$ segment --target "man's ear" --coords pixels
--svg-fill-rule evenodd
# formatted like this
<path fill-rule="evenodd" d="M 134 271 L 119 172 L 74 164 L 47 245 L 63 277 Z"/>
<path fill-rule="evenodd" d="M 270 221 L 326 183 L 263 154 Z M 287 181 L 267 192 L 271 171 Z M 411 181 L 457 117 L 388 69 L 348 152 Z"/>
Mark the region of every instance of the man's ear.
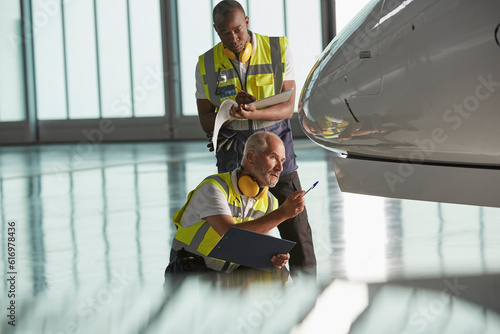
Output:
<path fill-rule="evenodd" d="M 253 165 L 255 164 L 255 152 L 251 150 L 247 152 L 247 154 L 246 158 L 247 162 Z"/>
<path fill-rule="evenodd" d="M 216 24 L 214 23 L 213 22 L 213 27 L 218 36 L 220 37 L 220 35 Z"/>

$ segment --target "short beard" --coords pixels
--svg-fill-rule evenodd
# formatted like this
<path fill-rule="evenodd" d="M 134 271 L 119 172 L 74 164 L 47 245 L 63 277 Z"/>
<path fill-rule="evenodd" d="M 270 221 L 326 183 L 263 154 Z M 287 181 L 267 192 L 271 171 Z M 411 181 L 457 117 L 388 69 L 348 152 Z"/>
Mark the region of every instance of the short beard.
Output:
<path fill-rule="evenodd" d="M 278 178 L 276 181 L 271 181 L 271 177 L 270 172 L 268 172 L 261 167 L 257 167 L 257 172 L 255 176 L 256 178 L 260 178 L 261 180 L 265 181 L 265 185 L 260 185 L 260 182 L 259 184 L 261 187 L 266 186 L 271 188 L 275 186 L 278 183 L 279 179 L 279 175 Z"/>

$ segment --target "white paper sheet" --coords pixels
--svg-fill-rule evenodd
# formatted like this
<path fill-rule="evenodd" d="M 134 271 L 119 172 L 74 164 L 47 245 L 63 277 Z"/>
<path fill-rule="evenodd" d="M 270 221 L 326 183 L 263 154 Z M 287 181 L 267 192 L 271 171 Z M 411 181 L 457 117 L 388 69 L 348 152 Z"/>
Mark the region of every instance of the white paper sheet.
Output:
<path fill-rule="evenodd" d="M 227 121 L 237 119 L 231 116 L 230 116 L 229 112 L 232 106 L 238 106 L 238 105 L 235 101 L 231 100 L 227 100 L 222 103 L 217 113 L 215 122 L 212 140 L 214 147 L 214 154 L 218 153 L 217 152 L 217 140 L 219 131 L 223 124 Z"/>
<path fill-rule="evenodd" d="M 293 91 L 293 88 L 290 89 L 275 95 L 255 101 L 249 104 L 254 104 L 257 110 L 258 109 L 262 109 L 268 107 L 288 101 Z"/>

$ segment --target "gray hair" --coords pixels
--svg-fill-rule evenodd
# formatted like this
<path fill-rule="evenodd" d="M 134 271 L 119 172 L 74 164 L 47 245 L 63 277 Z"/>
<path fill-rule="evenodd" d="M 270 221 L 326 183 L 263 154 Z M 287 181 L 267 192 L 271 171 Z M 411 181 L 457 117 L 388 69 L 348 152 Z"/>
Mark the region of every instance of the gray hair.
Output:
<path fill-rule="evenodd" d="M 227 15 L 238 9 L 242 11 L 244 15 L 245 16 L 246 16 L 245 12 L 242 6 L 238 1 L 232 0 L 223 0 L 216 5 L 213 10 L 213 21 L 216 26 L 221 22 L 222 22 L 226 15 Z"/>
<path fill-rule="evenodd" d="M 246 158 L 248 151 L 252 151 L 259 155 L 268 149 L 269 145 L 269 141 L 271 137 L 273 137 L 280 141 L 283 145 L 283 143 L 280 137 L 273 133 L 264 131 L 263 131 L 252 134 L 247 140 L 245 146 L 241 163 L 241 165 L 246 165 Z"/>

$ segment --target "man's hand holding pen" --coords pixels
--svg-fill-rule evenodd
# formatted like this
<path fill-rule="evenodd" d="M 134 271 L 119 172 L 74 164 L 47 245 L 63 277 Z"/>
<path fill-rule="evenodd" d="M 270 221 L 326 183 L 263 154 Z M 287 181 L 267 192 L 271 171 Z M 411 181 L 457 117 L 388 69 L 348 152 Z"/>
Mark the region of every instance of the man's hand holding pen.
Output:
<path fill-rule="evenodd" d="M 251 114 L 256 110 L 254 106 L 249 103 L 256 101 L 256 98 L 252 95 L 244 91 L 238 87 L 235 88 L 240 91 L 239 92 L 236 97 L 235 101 L 238 103 L 238 107 L 233 107 L 230 111 L 230 116 L 240 119 L 252 119 Z"/>
<path fill-rule="evenodd" d="M 278 209 L 282 212 L 284 216 L 284 220 L 289 219 L 294 217 L 303 211 L 305 204 L 305 200 L 303 197 L 306 191 L 300 190 L 293 193 L 289 196 L 285 200 Z"/>
<path fill-rule="evenodd" d="M 256 99 L 254 96 L 246 92 L 240 88 L 236 86 L 236 88 L 239 92 L 236 97 L 235 101 L 240 105 L 243 104 L 247 104 L 255 101 Z"/>
<path fill-rule="evenodd" d="M 279 209 L 283 210 L 283 212 L 287 215 L 286 219 L 295 217 L 298 214 L 303 211 L 305 205 L 305 201 L 304 196 L 311 190 L 315 188 L 319 181 L 316 181 L 307 191 L 301 190 L 295 192 L 290 195 L 280 207 Z"/>

